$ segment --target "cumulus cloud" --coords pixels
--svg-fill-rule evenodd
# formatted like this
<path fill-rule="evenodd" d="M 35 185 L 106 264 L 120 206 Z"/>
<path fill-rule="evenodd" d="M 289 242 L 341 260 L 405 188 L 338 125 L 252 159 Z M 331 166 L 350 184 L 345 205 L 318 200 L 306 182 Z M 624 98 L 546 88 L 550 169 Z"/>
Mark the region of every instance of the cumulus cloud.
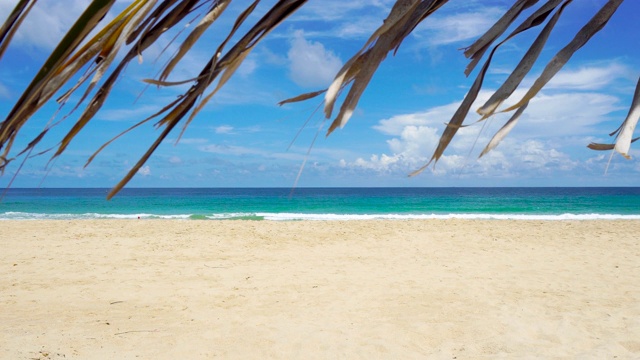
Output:
<path fill-rule="evenodd" d="M 436 175 L 463 171 L 481 176 L 498 172 L 505 176 L 532 171 L 569 171 L 581 165 L 562 148 L 570 145 L 564 139 L 582 135 L 584 140 L 587 135 L 596 131 L 595 126 L 609 119 L 611 113 L 620 109 L 617 97 L 598 93 L 565 93 L 541 94 L 533 100 L 514 131 L 495 149 L 483 158 L 476 160 L 478 154 L 509 116 L 501 113 L 492 118 L 493 126 L 474 124 L 460 129 L 445 153 L 439 160 L 434 169 Z M 460 104 L 456 102 L 414 113 L 402 114 L 381 120 L 372 128 L 391 137 L 387 142 L 389 153 L 374 154 L 367 158 L 358 158 L 353 161 L 342 160 L 340 166 L 384 173 L 393 172 L 408 173 L 426 164 L 437 145 L 445 124 Z M 476 108 L 491 96 L 491 91 L 482 91 L 472 109 Z M 471 124 L 480 117 L 473 113 L 468 115 L 465 124 Z M 521 96 L 524 91 L 517 91 L 515 98 Z M 579 144 L 583 150 L 587 142 Z"/>
<path fill-rule="evenodd" d="M 137 173 L 142 176 L 147 176 L 151 174 L 151 170 L 149 165 L 145 165 L 147 166 L 142 166 L 142 167 L 138 169 Z"/>
<path fill-rule="evenodd" d="M 299 30 L 294 33 L 291 43 L 291 47 L 287 55 L 290 67 L 289 73 L 292 80 L 297 84 L 304 87 L 320 87 L 327 86 L 331 82 L 342 65 L 341 60 L 331 51 L 326 49 L 322 43 L 305 40 L 303 31 Z"/>

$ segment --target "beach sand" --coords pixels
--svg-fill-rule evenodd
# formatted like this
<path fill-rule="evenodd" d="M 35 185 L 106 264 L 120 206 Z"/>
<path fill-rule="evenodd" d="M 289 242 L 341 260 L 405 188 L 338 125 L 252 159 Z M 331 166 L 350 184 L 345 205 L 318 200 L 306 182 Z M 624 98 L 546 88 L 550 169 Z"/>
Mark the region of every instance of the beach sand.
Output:
<path fill-rule="evenodd" d="M 316 222 L 135 220 L 1 221 L 0 243 L 0 359 L 416 359 L 574 358 L 583 359 L 640 359 L 640 221 L 491 221 L 453 220 Z"/>

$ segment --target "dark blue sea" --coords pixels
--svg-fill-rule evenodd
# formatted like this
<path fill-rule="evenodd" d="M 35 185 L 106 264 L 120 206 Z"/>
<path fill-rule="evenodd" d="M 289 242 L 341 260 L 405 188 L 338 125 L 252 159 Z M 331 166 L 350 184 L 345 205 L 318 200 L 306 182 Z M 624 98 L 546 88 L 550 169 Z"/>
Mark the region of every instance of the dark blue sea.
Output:
<path fill-rule="evenodd" d="M 442 219 L 446 218 L 548 220 L 581 219 L 640 219 L 640 187 L 602 188 L 527 188 L 298 188 L 294 190 L 290 188 L 126 188 L 111 200 L 105 200 L 109 189 L 85 188 L 61 188 L 9 189 L 0 203 L 0 220 L 21 219 L 69 219 L 122 218 L 215 220 L 226 219 L 273 220 L 343 220 L 366 219 Z"/>

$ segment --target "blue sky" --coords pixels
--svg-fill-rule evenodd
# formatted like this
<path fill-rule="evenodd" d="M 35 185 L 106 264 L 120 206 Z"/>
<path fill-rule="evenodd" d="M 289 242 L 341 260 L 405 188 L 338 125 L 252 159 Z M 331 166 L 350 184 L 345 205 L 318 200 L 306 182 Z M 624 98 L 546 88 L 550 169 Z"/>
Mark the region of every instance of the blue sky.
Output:
<path fill-rule="evenodd" d="M 586 45 L 531 103 L 514 130 L 495 150 L 478 160 L 478 154 L 509 116 L 495 116 L 492 120 L 463 128 L 438 163 L 412 179 L 406 176 L 428 161 L 442 131 L 475 78 L 476 71 L 467 79 L 462 72 L 468 62 L 459 49 L 472 44 L 513 2 L 509 0 L 467 1 L 453 0 L 421 24 L 402 45 L 396 56 L 390 55 L 377 72 L 349 123 L 328 137 L 319 106 L 322 98 L 279 107 L 276 102 L 299 94 L 325 88 L 345 61 L 358 50 L 385 16 L 394 2 L 387 0 L 312 0 L 298 13 L 283 23 L 252 52 L 242 67 L 190 125 L 176 145 L 177 133 L 164 142 L 128 186 L 146 187 L 293 187 L 303 161 L 308 158 L 297 186 L 640 186 L 640 151 L 632 144 L 631 161 L 615 154 L 605 175 L 610 152 L 596 152 L 585 148 L 591 142 L 610 142 L 609 133 L 616 129 L 626 116 L 640 71 L 639 1 L 626 0 L 607 26 Z M 12 186 L 79 187 L 111 187 L 120 180 L 159 134 L 151 124 L 122 137 L 107 148 L 85 169 L 84 162 L 99 146 L 128 127 L 150 115 L 181 93 L 186 87 L 156 89 L 142 84 L 141 79 L 155 77 L 167 57 L 158 57 L 166 45 L 169 55 L 180 43 L 169 44 L 170 36 L 144 53 L 142 65 L 135 61 L 129 65 L 105 106 L 62 156 L 50 163 L 48 154 L 28 160 Z M 0 110 L 5 115 L 88 0 L 39 1 L 0 63 Z M 604 0 L 575 0 L 565 11 L 532 73 L 512 97 L 514 103 L 528 89 L 547 62 L 603 4 Z M 478 102 L 488 99 L 515 66 L 536 34 L 524 33 L 496 53 Z M 198 73 L 235 19 L 229 16 L 213 26 L 168 80 L 183 80 Z M 54 117 L 59 121 L 73 108 L 69 105 L 56 113 L 57 105 L 44 106 L 24 128 L 13 149 L 17 150 L 26 144 Z M 43 143 L 39 150 L 55 145 L 79 114 L 73 114 L 63 121 Z M 4 20 L 16 1 L 0 0 L 0 15 Z M 19 165 L 15 163 L 0 179 L 0 186 L 6 186 Z M 264 1 L 254 15 L 254 21 L 274 1 Z M 237 13 L 248 2 L 236 1 L 228 11 Z M 472 123 L 480 117 L 472 112 L 465 122 Z M 121 10 L 128 1 L 118 1 L 113 10 Z"/>

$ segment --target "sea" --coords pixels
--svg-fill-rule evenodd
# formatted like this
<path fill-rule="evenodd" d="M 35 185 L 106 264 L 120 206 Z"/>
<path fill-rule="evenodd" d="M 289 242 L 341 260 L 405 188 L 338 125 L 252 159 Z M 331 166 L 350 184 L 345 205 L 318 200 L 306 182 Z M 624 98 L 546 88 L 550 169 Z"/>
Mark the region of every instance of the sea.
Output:
<path fill-rule="evenodd" d="M 640 187 L 580 187 L 434 188 L 423 187 L 419 188 L 168 188 L 125 188 L 111 200 L 106 199 L 108 188 L 9 188 L 0 201 L 0 220 L 81 219 L 124 219 L 247 220 L 285 221 L 306 220 L 433 219 L 463 218 L 468 219 L 565 220 L 618 219 L 640 219 Z"/>

